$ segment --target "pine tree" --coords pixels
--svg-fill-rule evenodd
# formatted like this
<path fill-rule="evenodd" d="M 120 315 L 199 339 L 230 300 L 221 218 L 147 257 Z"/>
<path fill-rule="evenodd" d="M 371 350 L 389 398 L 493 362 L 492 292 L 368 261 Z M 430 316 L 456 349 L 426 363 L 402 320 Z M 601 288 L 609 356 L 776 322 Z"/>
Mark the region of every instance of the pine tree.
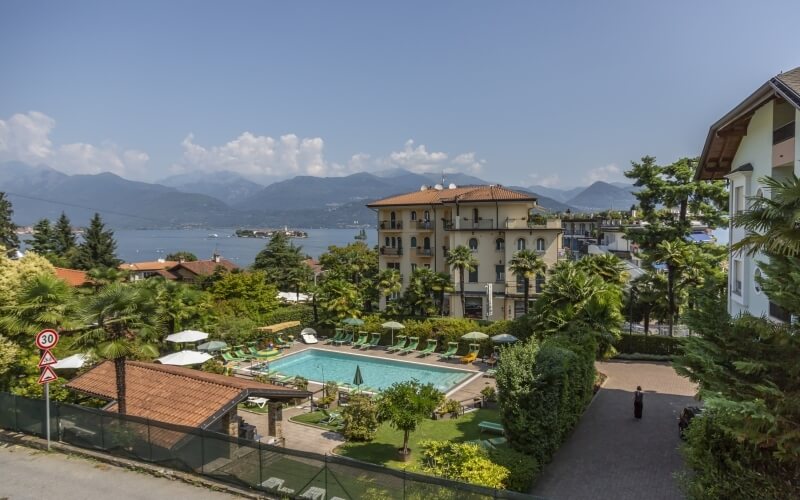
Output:
<path fill-rule="evenodd" d="M 85 234 L 83 243 L 80 245 L 76 260 L 77 267 L 87 270 L 95 268 L 112 267 L 116 267 L 120 261 L 115 256 L 116 247 L 116 243 L 113 237 L 113 231 L 107 230 L 98 213 L 95 213 Z"/>
<path fill-rule="evenodd" d="M 77 246 L 75 237 L 72 231 L 71 222 L 63 211 L 53 228 L 54 249 L 53 250 L 58 256 L 67 257 L 71 250 L 75 249 Z"/>
<path fill-rule="evenodd" d="M 6 197 L 5 192 L 0 192 L 0 246 L 3 246 L 8 251 L 16 250 L 19 246 L 19 240 L 16 231 L 17 226 L 12 221 L 13 210 L 11 202 Z"/>
<path fill-rule="evenodd" d="M 267 245 L 256 257 L 253 266 L 253 270 L 260 270 L 265 272 L 268 282 L 277 286 L 279 290 L 288 291 L 297 289 L 303 275 L 307 277 L 310 271 L 304 260 L 301 247 L 295 246 L 283 232 L 276 231 Z"/>
<path fill-rule="evenodd" d="M 41 255 L 47 255 L 53 253 L 55 249 L 53 229 L 48 219 L 41 219 L 33 226 L 33 240 L 31 244 L 31 250 Z"/>

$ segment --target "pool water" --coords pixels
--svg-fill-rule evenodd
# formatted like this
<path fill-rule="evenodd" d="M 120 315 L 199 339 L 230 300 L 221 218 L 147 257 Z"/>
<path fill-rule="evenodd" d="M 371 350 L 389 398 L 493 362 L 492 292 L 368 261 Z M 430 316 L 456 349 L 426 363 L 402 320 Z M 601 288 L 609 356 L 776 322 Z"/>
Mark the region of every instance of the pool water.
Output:
<path fill-rule="evenodd" d="M 315 382 L 334 381 L 340 384 L 352 384 L 357 365 L 360 369 L 363 381 L 362 388 L 382 390 L 396 383 L 414 379 L 423 384 L 431 383 L 439 390 L 446 393 L 474 374 L 468 371 L 380 358 L 314 349 L 310 349 L 279 359 L 268 364 L 269 371 L 291 376 L 300 376 Z M 266 372 L 266 366 L 262 369 Z"/>

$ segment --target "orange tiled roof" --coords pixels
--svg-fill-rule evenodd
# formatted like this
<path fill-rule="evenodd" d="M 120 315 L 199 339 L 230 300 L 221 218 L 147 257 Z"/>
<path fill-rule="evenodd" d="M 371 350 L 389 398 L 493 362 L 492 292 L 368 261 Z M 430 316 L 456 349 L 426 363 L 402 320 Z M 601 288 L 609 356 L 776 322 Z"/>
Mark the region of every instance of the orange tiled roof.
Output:
<path fill-rule="evenodd" d="M 512 190 L 499 185 L 482 185 L 480 186 L 468 186 L 438 190 L 432 188 L 398 195 L 374 201 L 366 206 L 371 207 L 415 205 L 435 205 L 460 202 L 527 201 L 536 201 L 535 197 L 530 194 Z"/>
<path fill-rule="evenodd" d="M 175 265 L 170 268 L 170 271 L 179 268 L 183 268 L 199 276 L 203 276 L 212 275 L 218 266 L 220 266 L 230 271 L 238 268 L 238 266 L 232 262 L 221 257 L 217 263 L 214 259 L 208 260 L 202 260 L 187 262 L 174 263 Z"/>
<path fill-rule="evenodd" d="M 188 368 L 133 361 L 126 361 L 126 392 L 127 413 L 130 415 L 183 426 L 204 428 L 217 420 L 250 394 L 269 398 L 284 399 L 309 397 L 309 392 L 233 377 L 213 374 Z M 117 394 L 114 364 L 110 361 L 105 361 L 66 384 L 68 388 L 105 399 L 115 400 Z M 157 444 L 169 449 L 183 438 L 186 434 L 159 430 L 157 435 L 153 434 L 151 438 Z M 115 402 L 109 409 L 117 408 Z"/>
<path fill-rule="evenodd" d="M 55 267 L 55 276 L 67 282 L 70 286 L 77 287 L 87 284 L 91 284 L 91 280 L 87 276 L 86 271 L 64 268 Z"/>
<path fill-rule="evenodd" d="M 169 269 L 179 263 L 176 261 L 148 261 L 144 262 L 124 263 L 119 265 L 119 269 L 127 271 L 137 272 L 138 271 L 156 271 Z"/>

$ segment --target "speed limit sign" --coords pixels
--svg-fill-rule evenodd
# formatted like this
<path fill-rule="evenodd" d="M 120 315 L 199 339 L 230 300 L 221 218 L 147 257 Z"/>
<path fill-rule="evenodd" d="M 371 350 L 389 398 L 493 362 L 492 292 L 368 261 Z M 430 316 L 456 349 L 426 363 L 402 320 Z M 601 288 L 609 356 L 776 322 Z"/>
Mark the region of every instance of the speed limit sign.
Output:
<path fill-rule="evenodd" d="M 38 333 L 36 337 L 36 346 L 41 349 L 46 350 L 53 348 L 57 344 L 59 340 L 59 335 L 55 330 L 49 329 L 45 329 Z"/>

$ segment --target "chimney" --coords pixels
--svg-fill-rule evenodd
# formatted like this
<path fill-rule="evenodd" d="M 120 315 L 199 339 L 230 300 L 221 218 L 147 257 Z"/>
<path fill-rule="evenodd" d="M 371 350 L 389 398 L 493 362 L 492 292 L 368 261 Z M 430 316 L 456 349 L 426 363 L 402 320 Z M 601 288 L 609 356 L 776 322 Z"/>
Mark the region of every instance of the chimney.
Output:
<path fill-rule="evenodd" d="M 215 252 L 212 256 L 212 260 L 216 263 L 219 263 L 221 258 L 219 254 Z"/>

